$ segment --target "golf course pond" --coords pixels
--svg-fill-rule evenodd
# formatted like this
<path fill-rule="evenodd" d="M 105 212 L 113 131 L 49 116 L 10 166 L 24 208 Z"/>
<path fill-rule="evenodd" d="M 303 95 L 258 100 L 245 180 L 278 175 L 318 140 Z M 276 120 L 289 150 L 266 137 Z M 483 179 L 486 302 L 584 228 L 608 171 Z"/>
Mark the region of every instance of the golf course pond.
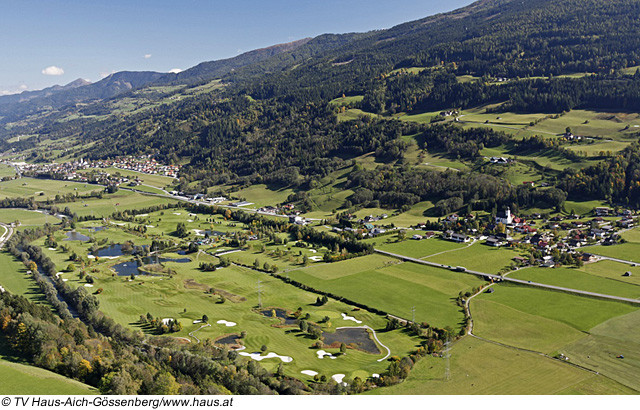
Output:
<path fill-rule="evenodd" d="M 272 308 L 268 309 L 264 309 L 260 311 L 262 315 L 269 318 L 273 317 L 273 313 L 275 310 L 276 317 L 284 320 L 284 325 L 297 325 L 297 319 L 289 315 L 284 309 L 280 308 Z"/>
<path fill-rule="evenodd" d="M 368 353 L 377 354 L 381 353 L 378 347 L 365 328 L 340 328 L 331 333 L 323 332 L 322 336 L 325 346 L 331 346 L 335 344 L 339 346 L 339 344 L 343 343 L 354 346 Z"/>
<path fill-rule="evenodd" d="M 67 238 L 63 240 L 68 241 L 77 241 L 86 242 L 92 239 L 88 236 L 79 233 L 75 231 L 70 231 L 72 232 L 66 232 L 66 234 Z"/>
<path fill-rule="evenodd" d="M 189 258 L 167 258 L 155 256 L 149 256 L 139 259 L 141 260 L 133 260 L 121 263 L 111 266 L 118 276 L 126 276 L 142 274 L 145 275 L 150 275 L 147 272 L 139 270 L 142 266 L 153 264 L 158 264 L 166 262 L 187 263 L 191 261 Z"/>

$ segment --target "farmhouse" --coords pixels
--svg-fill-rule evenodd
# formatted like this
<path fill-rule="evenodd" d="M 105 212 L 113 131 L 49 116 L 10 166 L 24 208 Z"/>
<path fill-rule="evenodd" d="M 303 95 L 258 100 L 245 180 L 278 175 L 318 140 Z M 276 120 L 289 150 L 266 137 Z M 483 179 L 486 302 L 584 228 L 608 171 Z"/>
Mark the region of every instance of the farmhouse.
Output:
<path fill-rule="evenodd" d="M 444 238 L 455 242 L 461 243 L 470 241 L 470 237 L 464 234 L 458 233 L 454 233 L 453 231 L 449 230 L 444 233 Z"/>
<path fill-rule="evenodd" d="M 611 208 L 607 207 L 596 207 L 595 210 L 597 216 L 607 216 L 612 212 Z"/>
<path fill-rule="evenodd" d="M 502 240 L 494 236 L 488 237 L 485 243 L 489 246 L 495 247 L 499 247 L 503 245 L 503 244 Z"/>

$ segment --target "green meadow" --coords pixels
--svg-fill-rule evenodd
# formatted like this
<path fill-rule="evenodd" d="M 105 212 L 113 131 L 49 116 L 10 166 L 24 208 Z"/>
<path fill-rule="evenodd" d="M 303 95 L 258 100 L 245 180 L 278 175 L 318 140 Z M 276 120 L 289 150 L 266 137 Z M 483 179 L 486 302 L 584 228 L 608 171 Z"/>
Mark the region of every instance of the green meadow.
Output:
<path fill-rule="evenodd" d="M 457 328 L 463 317 L 460 308 L 453 303 L 459 292 L 465 292 L 484 282 L 472 275 L 466 275 L 432 267 L 409 263 L 398 263 L 380 256 L 372 255 L 356 259 L 361 263 L 348 261 L 331 263 L 332 274 L 327 274 L 321 266 L 288 272 L 290 278 L 317 289 L 335 294 L 366 305 L 375 307 L 397 316 L 412 319 L 412 309 L 415 305 L 415 319 L 419 322 L 426 322 L 435 326 Z"/>
<path fill-rule="evenodd" d="M 367 394 L 431 394 L 462 395 L 475 394 L 498 395 L 599 394 L 635 394 L 635 391 L 609 379 L 536 354 L 516 350 L 500 346 L 469 337 L 466 337 L 452 345 L 450 360 L 450 380 L 445 379 L 446 360 L 442 358 L 429 357 L 417 362 L 407 380 L 398 385 L 373 390 Z"/>

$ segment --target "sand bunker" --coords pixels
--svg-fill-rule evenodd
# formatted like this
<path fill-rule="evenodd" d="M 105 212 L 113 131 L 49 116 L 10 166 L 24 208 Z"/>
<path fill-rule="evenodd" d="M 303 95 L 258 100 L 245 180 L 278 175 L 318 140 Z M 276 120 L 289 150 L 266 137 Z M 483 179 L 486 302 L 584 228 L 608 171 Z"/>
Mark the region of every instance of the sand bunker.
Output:
<path fill-rule="evenodd" d="M 50 248 L 52 247 L 48 248 L 48 250 L 54 251 L 57 249 L 55 248 Z"/>
<path fill-rule="evenodd" d="M 182 214 L 177 212 L 176 212 L 172 213 L 175 215 L 179 215 L 178 216 Z"/>
<path fill-rule="evenodd" d="M 215 323 L 222 324 L 226 325 L 224 326 L 231 327 L 236 326 L 236 324 L 237 323 L 224 320 L 219 320 Z"/>
<path fill-rule="evenodd" d="M 287 356 L 282 356 L 272 352 L 269 352 L 267 355 L 263 356 L 258 352 L 252 353 L 242 352 L 238 353 L 243 356 L 246 356 L 251 358 L 254 360 L 260 361 L 266 359 L 274 358 L 278 358 L 283 362 L 287 363 L 291 362 L 294 358 Z"/>
<path fill-rule="evenodd" d="M 195 321 L 194 319 L 193 324 L 202 323 L 202 320 L 200 319 L 196 320 Z"/>
<path fill-rule="evenodd" d="M 362 322 L 362 321 L 356 319 L 356 318 L 349 316 L 344 313 L 342 313 L 343 320 L 348 320 L 353 321 L 359 324 L 363 323 Z"/>
<path fill-rule="evenodd" d="M 332 355 L 332 354 L 327 352 L 323 350 L 318 350 L 316 353 L 319 359 L 323 359 L 323 358 L 327 357 L 331 359 L 337 359 L 337 356 Z"/>
<path fill-rule="evenodd" d="M 92 284 L 86 284 L 83 286 L 88 287 L 90 287 L 88 288 L 95 286 Z"/>
<path fill-rule="evenodd" d="M 135 217 L 145 217 L 149 215 L 147 214 L 140 214 Z"/>
<path fill-rule="evenodd" d="M 380 376 L 379 374 L 375 373 L 373 373 L 372 376 L 374 378 L 379 378 Z"/>
<path fill-rule="evenodd" d="M 311 370 L 302 370 L 301 373 L 312 377 L 317 375 L 318 373 L 318 372 Z"/>
<path fill-rule="evenodd" d="M 345 376 L 345 374 L 336 374 L 332 376 L 332 379 L 336 381 L 337 383 L 341 383 Z"/>

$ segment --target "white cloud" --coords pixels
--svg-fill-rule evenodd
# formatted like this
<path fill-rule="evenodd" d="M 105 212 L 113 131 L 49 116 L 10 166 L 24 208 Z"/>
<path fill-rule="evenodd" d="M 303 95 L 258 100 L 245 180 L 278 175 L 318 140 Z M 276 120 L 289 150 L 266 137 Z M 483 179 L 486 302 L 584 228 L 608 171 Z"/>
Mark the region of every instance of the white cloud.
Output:
<path fill-rule="evenodd" d="M 182 72 L 183 70 L 178 68 L 174 68 L 170 70 L 169 69 L 169 73 L 173 73 L 176 74 Z"/>
<path fill-rule="evenodd" d="M 116 72 L 115 70 L 110 71 L 112 72 L 108 72 L 104 71 L 99 73 L 100 80 L 101 79 L 103 79 Z"/>
<path fill-rule="evenodd" d="M 17 94 L 27 90 L 28 86 L 26 84 L 22 84 L 18 86 L 12 86 L 8 88 L 4 89 L 0 89 L 0 96 L 3 96 Z"/>
<path fill-rule="evenodd" d="M 62 68 L 55 66 L 50 66 L 48 67 L 47 67 L 41 71 L 43 75 L 59 76 L 64 74 L 64 70 Z"/>
<path fill-rule="evenodd" d="M 146 59 L 148 59 L 152 57 L 152 54 L 145 54 L 144 57 Z"/>

